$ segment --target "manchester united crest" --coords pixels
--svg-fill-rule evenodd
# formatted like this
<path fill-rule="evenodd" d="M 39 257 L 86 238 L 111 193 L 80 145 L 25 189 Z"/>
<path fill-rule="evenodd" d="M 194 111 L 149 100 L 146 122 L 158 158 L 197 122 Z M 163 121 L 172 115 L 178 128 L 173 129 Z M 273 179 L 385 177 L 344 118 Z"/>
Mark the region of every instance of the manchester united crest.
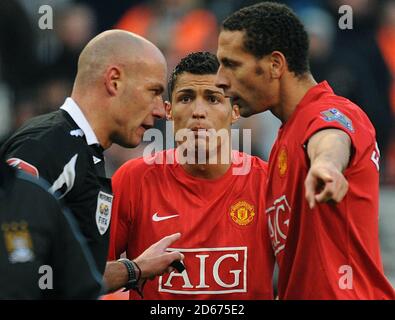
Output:
<path fill-rule="evenodd" d="M 241 226 L 246 226 L 252 223 L 255 215 L 254 206 L 245 201 L 238 201 L 238 202 L 231 206 L 230 215 L 233 221 L 237 224 Z"/>
<path fill-rule="evenodd" d="M 277 162 L 279 173 L 281 177 L 285 176 L 286 173 L 288 168 L 288 156 L 286 148 L 283 146 L 280 150 L 279 154 L 278 155 L 278 160 Z"/>

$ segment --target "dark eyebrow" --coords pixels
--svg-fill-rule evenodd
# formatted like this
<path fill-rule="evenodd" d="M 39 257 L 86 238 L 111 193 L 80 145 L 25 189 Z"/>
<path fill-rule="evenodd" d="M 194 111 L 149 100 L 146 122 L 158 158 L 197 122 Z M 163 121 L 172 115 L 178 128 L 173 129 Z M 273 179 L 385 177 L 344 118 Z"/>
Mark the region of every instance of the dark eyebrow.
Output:
<path fill-rule="evenodd" d="M 195 93 L 194 90 L 190 89 L 186 89 L 188 88 L 184 89 L 183 89 L 176 91 L 176 94 L 183 93 L 193 94 Z"/>
<path fill-rule="evenodd" d="M 218 90 L 213 90 L 208 89 L 204 90 L 204 93 L 208 95 L 217 94 L 222 95 L 220 96 L 224 96 L 224 93 L 222 91 Z"/>
<path fill-rule="evenodd" d="M 226 66 L 233 65 L 238 65 L 239 63 L 235 61 L 228 58 L 221 58 L 221 60 L 220 60 L 222 64 Z"/>

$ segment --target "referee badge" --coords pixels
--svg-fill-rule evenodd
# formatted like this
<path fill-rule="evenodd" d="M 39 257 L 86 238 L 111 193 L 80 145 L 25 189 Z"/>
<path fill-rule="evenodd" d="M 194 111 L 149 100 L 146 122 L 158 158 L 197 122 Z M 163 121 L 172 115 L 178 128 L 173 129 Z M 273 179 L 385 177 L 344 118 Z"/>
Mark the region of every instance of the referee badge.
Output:
<path fill-rule="evenodd" d="M 103 235 L 107 230 L 110 224 L 113 195 L 100 191 L 98 195 L 97 205 L 96 212 L 96 221 L 98 229 L 101 235 Z"/>
<path fill-rule="evenodd" d="M 249 203 L 245 201 L 239 201 L 232 205 L 231 208 L 230 214 L 232 221 L 241 226 L 246 226 L 252 223 L 255 215 L 254 208 L 254 206 Z"/>

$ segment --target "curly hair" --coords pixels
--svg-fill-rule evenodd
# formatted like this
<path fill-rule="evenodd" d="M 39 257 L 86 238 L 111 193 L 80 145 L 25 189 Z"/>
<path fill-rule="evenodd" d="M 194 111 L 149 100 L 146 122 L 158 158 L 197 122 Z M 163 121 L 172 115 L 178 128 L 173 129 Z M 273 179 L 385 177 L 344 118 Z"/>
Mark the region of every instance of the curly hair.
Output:
<path fill-rule="evenodd" d="M 168 82 L 168 92 L 169 98 L 171 101 L 171 96 L 176 84 L 179 75 L 185 72 L 197 75 L 216 74 L 219 68 L 219 63 L 216 56 L 209 52 L 194 52 L 181 59 L 181 60 L 173 70 Z"/>
<path fill-rule="evenodd" d="M 222 30 L 235 31 L 245 31 L 244 40 L 244 49 L 259 59 L 268 54 L 274 51 L 279 51 L 284 54 L 287 61 L 289 70 L 293 72 L 298 76 L 302 75 L 309 71 L 308 53 L 309 45 L 308 35 L 303 25 L 296 15 L 290 8 L 285 5 L 271 2 L 262 2 L 251 6 L 243 8 L 234 13 L 223 21 L 222 26 Z"/>

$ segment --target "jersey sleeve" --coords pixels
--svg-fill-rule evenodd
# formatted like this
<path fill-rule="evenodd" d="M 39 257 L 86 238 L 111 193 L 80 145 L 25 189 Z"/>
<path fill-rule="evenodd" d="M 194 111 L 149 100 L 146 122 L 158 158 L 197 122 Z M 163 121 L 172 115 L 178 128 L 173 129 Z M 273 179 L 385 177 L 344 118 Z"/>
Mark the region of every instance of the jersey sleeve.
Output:
<path fill-rule="evenodd" d="M 114 200 L 112 210 L 112 217 L 109 249 L 108 260 L 111 261 L 119 258 L 122 253 L 126 251 L 130 229 L 132 221 L 131 212 L 132 208 L 131 203 L 131 199 L 133 190 L 130 184 L 130 178 L 128 172 L 128 167 L 127 164 L 118 169 L 112 177 L 112 185 Z"/>
<path fill-rule="evenodd" d="M 50 191 L 54 193 L 56 192 L 62 197 L 72 190 L 77 182 L 77 170 L 78 172 L 78 181 L 83 181 L 85 169 L 83 158 L 87 156 L 75 148 L 69 147 L 63 149 L 59 147 L 56 148 L 45 140 L 41 141 L 29 138 L 22 141 L 16 141 L 8 147 L 4 155 L 8 164 L 24 171 L 34 176 L 44 178 L 51 186 Z"/>
<path fill-rule="evenodd" d="M 307 123 L 303 138 L 303 146 L 305 146 L 313 135 L 319 131 L 326 129 L 337 129 L 346 133 L 350 138 L 352 146 L 352 163 L 358 161 L 368 148 L 374 147 L 375 143 L 375 134 L 374 129 L 367 117 L 363 115 L 361 109 L 345 107 L 338 105 L 332 107 L 324 106 L 314 106 L 306 110 L 304 117 Z"/>
<path fill-rule="evenodd" d="M 6 151 L 4 157 L 8 163 L 8 164 L 34 176 L 39 177 L 43 177 L 46 181 L 51 182 L 49 169 L 47 169 L 46 162 L 50 153 L 45 144 L 40 143 L 36 140 L 28 138 L 22 141 L 17 141 L 10 145 Z"/>

